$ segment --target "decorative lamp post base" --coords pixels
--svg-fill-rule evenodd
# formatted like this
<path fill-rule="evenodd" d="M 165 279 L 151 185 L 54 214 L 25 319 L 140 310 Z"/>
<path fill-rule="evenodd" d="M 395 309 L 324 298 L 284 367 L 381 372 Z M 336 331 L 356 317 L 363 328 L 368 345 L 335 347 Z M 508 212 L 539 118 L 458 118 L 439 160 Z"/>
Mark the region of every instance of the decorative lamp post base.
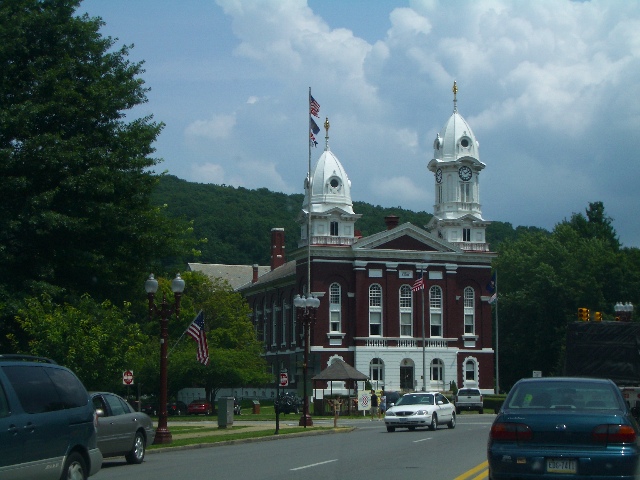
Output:
<path fill-rule="evenodd" d="M 307 414 L 303 414 L 300 418 L 299 422 L 299 426 L 313 426 L 313 421 L 311 415 Z"/>
<path fill-rule="evenodd" d="M 172 436 L 171 432 L 167 429 L 163 429 L 159 428 L 156 431 L 156 433 L 153 444 L 155 445 L 164 444 L 168 444 L 172 443 Z"/>

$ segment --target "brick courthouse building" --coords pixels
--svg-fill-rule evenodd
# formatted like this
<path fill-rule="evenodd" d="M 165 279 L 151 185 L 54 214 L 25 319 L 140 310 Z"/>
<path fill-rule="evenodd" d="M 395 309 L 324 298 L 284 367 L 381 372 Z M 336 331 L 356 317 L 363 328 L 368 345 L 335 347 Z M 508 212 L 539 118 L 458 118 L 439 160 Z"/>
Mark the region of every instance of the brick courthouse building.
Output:
<path fill-rule="evenodd" d="M 479 160 L 478 143 L 470 127 L 457 110 L 454 85 L 454 111 L 434 141 L 434 155 L 427 167 L 433 179 L 435 189 L 434 216 L 425 228 L 386 217 L 387 230 L 363 238 L 358 235 L 356 225 L 359 216 L 353 209 L 350 191 L 351 184 L 344 167 L 328 146 L 329 122 L 325 122 L 325 149 L 305 182 L 306 190 L 299 221 L 301 225 L 299 247 L 286 258 L 284 250 L 284 230 L 277 228 L 272 229 L 271 269 L 261 276 L 256 265 L 252 281 L 238 288 L 250 304 L 256 332 L 264 342 L 266 358 L 273 374 L 274 390 L 281 370 L 289 373 L 289 389 L 302 393 L 302 365 L 304 345 L 293 302 L 296 295 L 310 292 L 321 300 L 310 335 L 308 380 L 328 367 L 334 359 L 341 359 L 369 376 L 374 387 L 389 390 L 448 390 L 453 380 L 459 386 L 474 386 L 489 394 L 494 388 L 494 352 L 492 344 L 492 314 L 487 285 L 491 277 L 491 262 L 494 256 L 485 240 L 486 222 L 481 213 L 479 178 L 486 165 Z M 422 273 L 425 289 L 413 292 L 412 287 Z M 343 386 L 335 381 L 331 388 L 335 394 Z"/>

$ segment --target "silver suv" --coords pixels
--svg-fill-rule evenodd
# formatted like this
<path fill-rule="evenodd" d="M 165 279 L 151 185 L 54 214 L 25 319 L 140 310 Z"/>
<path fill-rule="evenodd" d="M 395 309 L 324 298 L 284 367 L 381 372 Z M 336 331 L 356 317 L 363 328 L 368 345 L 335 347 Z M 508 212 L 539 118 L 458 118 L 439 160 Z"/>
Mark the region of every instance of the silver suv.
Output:
<path fill-rule="evenodd" d="M 69 370 L 48 359 L 22 355 L 0 355 L 0 444 L 2 448 L 0 456 L 0 476 L 3 480 L 84 479 L 98 472 L 101 467 L 103 457 L 97 446 L 97 419 L 85 388 L 77 377 Z"/>
<path fill-rule="evenodd" d="M 481 415 L 483 412 L 483 397 L 479 389 L 475 388 L 461 388 L 454 397 L 454 403 L 456 407 L 456 413 L 460 414 L 461 410 L 477 410 Z"/>

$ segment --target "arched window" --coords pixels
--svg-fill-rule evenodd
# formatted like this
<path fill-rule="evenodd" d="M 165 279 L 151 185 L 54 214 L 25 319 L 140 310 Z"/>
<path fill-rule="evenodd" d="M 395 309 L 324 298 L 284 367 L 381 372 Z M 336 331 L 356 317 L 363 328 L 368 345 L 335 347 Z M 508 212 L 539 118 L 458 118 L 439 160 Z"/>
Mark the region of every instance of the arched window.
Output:
<path fill-rule="evenodd" d="M 375 382 L 374 386 L 377 387 L 384 384 L 384 365 L 383 361 L 379 358 L 373 358 L 370 363 L 370 376 L 371 382 Z"/>
<path fill-rule="evenodd" d="M 379 284 L 372 284 L 369 289 L 369 325 L 370 327 L 369 336 L 382 336 L 382 290 Z"/>
<path fill-rule="evenodd" d="M 472 287 L 466 287 L 464 290 L 464 333 L 472 336 L 475 332 L 475 300 L 474 302 L 475 295 L 474 291 Z"/>
<path fill-rule="evenodd" d="M 400 336 L 413 337 L 413 328 L 412 290 L 409 285 L 401 285 L 399 294 L 400 296 L 399 300 L 400 310 L 399 314 L 400 320 Z"/>
<path fill-rule="evenodd" d="M 474 361 L 472 360 L 467 360 L 465 363 L 465 380 L 468 381 L 475 381 L 476 379 L 476 365 Z"/>
<path fill-rule="evenodd" d="M 432 286 L 429 290 L 429 303 L 430 307 L 429 311 L 430 317 L 430 327 L 431 337 L 442 337 L 443 332 L 442 327 L 443 310 L 442 301 L 442 289 L 438 286 Z"/>
<path fill-rule="evenodd" d="M 330 323 L 329 328 L 330 332 L 341 332 L 341 286 L 337 283 L 333 283 L 330 287 Z"/>
<path fill-rule="evenodd" d="M 435 358 L 431 363 L 431 380 L 434 381 L 441 382 L 443 379 L 443 371 L 444 365 L 443 360 Z"/>

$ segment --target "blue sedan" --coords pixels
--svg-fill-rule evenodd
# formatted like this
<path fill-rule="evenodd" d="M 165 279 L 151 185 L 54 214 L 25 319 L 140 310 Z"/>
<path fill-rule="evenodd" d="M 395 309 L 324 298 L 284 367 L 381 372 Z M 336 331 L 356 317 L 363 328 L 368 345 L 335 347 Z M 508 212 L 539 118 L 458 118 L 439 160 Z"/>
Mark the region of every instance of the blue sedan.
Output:
<path fill-rule="evenodd" d="M 521 380 L 514 385 L 492 425 L 488 442 L 489 479 L 493 480 L 520 479 L 614 480 L 639 479 L 640 448 L 638 439 L 639 427 L 629 410 L 618 387 L 611 380 L 580 378 L 531 378 Z"/>

